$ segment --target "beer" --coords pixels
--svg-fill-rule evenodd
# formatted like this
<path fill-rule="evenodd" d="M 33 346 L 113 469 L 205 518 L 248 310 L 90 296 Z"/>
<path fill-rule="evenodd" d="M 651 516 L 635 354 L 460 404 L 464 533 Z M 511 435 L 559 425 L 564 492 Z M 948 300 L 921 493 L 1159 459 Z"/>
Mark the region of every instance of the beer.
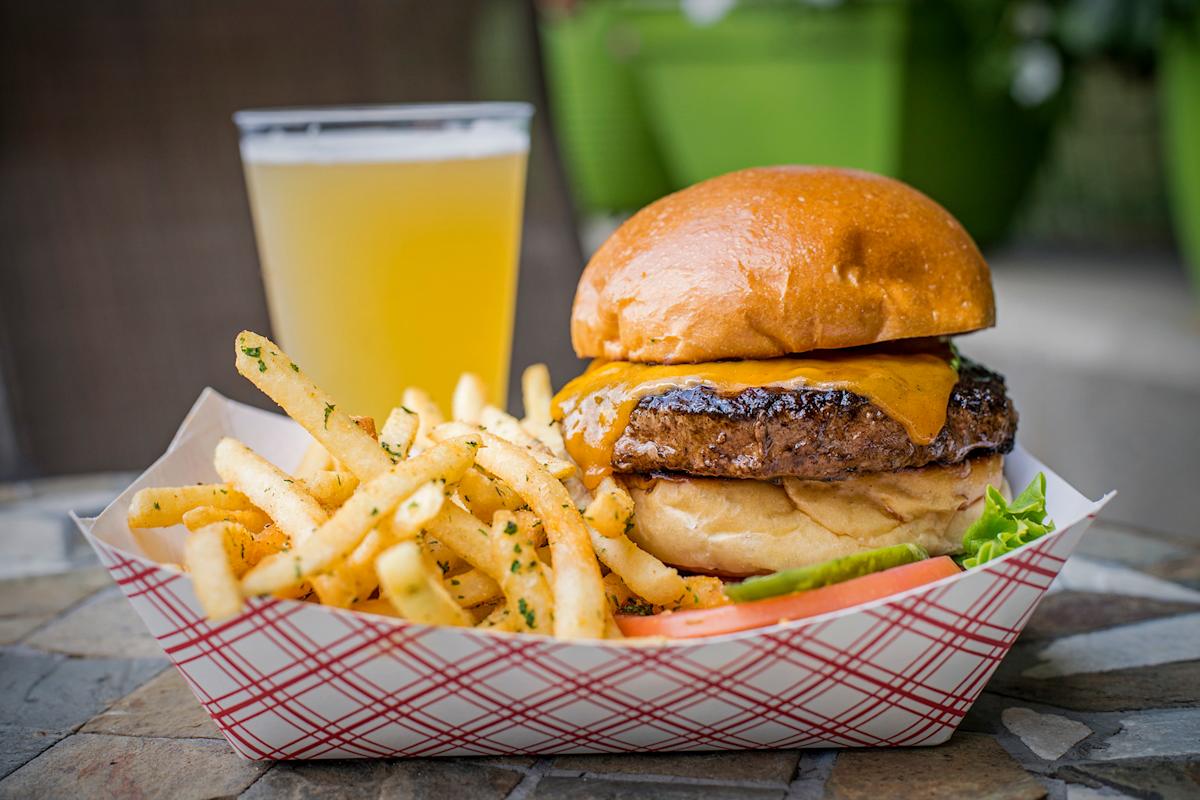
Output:
<path fill-rule="evenodd" d="M 483 120 L 449 129 L 408 128 L 248 133 L 243 136 L 242 152 L 272 325 L 281 345 L 352 413 L 371 414 L 381 423 L 408 385 L 424 386 L 447 410 L 456 378 L 464 369 L 478 373 L 489 387 L 492 402 L 503 404 L 507 388 L 528 138 L 526 109 L 518 124 Z"/>

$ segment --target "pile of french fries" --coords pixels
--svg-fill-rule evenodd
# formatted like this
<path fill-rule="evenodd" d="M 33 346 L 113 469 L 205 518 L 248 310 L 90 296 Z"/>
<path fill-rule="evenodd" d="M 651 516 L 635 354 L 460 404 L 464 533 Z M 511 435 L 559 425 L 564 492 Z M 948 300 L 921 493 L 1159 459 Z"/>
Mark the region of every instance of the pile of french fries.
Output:
<path fill-rule="evenodd" d="M 522 381 L 525 417 L 521 420 L 485 402 L 485 388 L 476 376 L 464 373 L 456 388 L 449 422 L 426 392 L 410 387 L 379 430 L 371 418 L 355 417 L 322 390 L 274 342 L 247 330 L 236 337 L 236 368 L 315 439 L 292 473 L 272 464 L 235 439 L 225 437 L 214 450 L 214 466 L 223 483 L 143 489 L 133 497 L 127 520 L 132 528 L 187 526 L 184 565 L 207 616 L 215 622 L 239 614 L 247 597 L 271 595 L 429 624 L 465 626 L 576 639 L 621 637 L 613 616 L 621 611 L 701 608 L 727 603 L 718 578 L 682 575 L 639 547 L 626 535 L 635 523 L 633 499 L 618 481 L 608 477 L 590 492 L 566 450 L 559 425 L 551 418 L 551 381 L 544 364 L 526 369 Z"/>

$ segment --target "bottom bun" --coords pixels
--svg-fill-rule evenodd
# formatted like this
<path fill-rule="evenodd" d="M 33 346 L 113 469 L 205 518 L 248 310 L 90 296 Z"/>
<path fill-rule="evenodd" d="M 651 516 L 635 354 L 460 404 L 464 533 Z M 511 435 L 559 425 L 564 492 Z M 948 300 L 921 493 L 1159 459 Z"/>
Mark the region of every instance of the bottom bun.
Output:
<path fill-rule="evenodd" d="M 836 481 L 785 479 L 778 484 L 754 480 L 699 478 L 653 478 L 632 480 L 630 490 L 636 505 L 636 525 L 629 535 L 643 548 L 669 564 L 696 571 L 738 576 L 764 573 L 816 563 L 891 544 L 910 543 L 921 545 L 934 555 L 958 552 L 965 529 L 981 515 L 985 488 L 990 484 L 1009 494 L 1002 474 L 1003 456 L 989 454 L 954 465 L 858 476 Z"/>

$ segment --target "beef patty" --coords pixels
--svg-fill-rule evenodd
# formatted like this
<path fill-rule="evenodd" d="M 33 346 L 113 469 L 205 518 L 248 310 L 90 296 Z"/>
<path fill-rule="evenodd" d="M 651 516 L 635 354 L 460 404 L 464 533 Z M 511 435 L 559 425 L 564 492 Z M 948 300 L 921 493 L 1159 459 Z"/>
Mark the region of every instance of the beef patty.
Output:
<path fill-rule="evenodd" d="M 977 454 L 1012 450 L 1018 416 L 1005 390 L 1003 377 L 964 359 L 958 381 L 949 398 L 946 425 L 929 445 L 913 444 L 903 426 L 865 398 L 844 390 L 753 388 L 725 397 L 708 388 L 680 388 L 640 399 L 613 451 L 612 467 L 625 473 L 676 472 L 701 476 L 759 479 L 790 477 L 833 479 L 860 472 L 892 471 L 934 464 L 953 464 Z"/>

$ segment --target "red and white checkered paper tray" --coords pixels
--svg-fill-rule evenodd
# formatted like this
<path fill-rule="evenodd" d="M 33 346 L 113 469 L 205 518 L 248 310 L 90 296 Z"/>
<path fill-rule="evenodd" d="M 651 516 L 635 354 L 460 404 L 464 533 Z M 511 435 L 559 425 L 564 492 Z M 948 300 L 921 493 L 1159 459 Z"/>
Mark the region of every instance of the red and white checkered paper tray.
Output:
<path fill-rule="evenodd" d="M 647 646 L 602 642 L 561 642 L 541 637 L 429 626 L 287 600 L 251 600 L 241 615 L 216 625 L 205 621 L 188 577 L 158 562 L 180 562 L 185 529 L 130 531 L 125 522 L 130 497 L 141 487 L 217 480 L 210 461 L 218 438 L 231 434 L 285 469 L 297 463 L 310 438 L 286 417 L 243 406 L 207 389 L 188 416 L 168 451 L 97 518 L 76 520 L 103 562 L 233 748 L 248 760 L 923 745 L 943 743 L 954 731 L 1021 630 L 1091 519 L 1109 498 L 1093 503 L 1019 448 L 1006 460 L 1008 481 L 1021 488 L 1040 470 L 1047 473 L 1049 508 L 1060 529 L 1035 543 L 969 572 L 853 609 L 731 635 Z"/>

